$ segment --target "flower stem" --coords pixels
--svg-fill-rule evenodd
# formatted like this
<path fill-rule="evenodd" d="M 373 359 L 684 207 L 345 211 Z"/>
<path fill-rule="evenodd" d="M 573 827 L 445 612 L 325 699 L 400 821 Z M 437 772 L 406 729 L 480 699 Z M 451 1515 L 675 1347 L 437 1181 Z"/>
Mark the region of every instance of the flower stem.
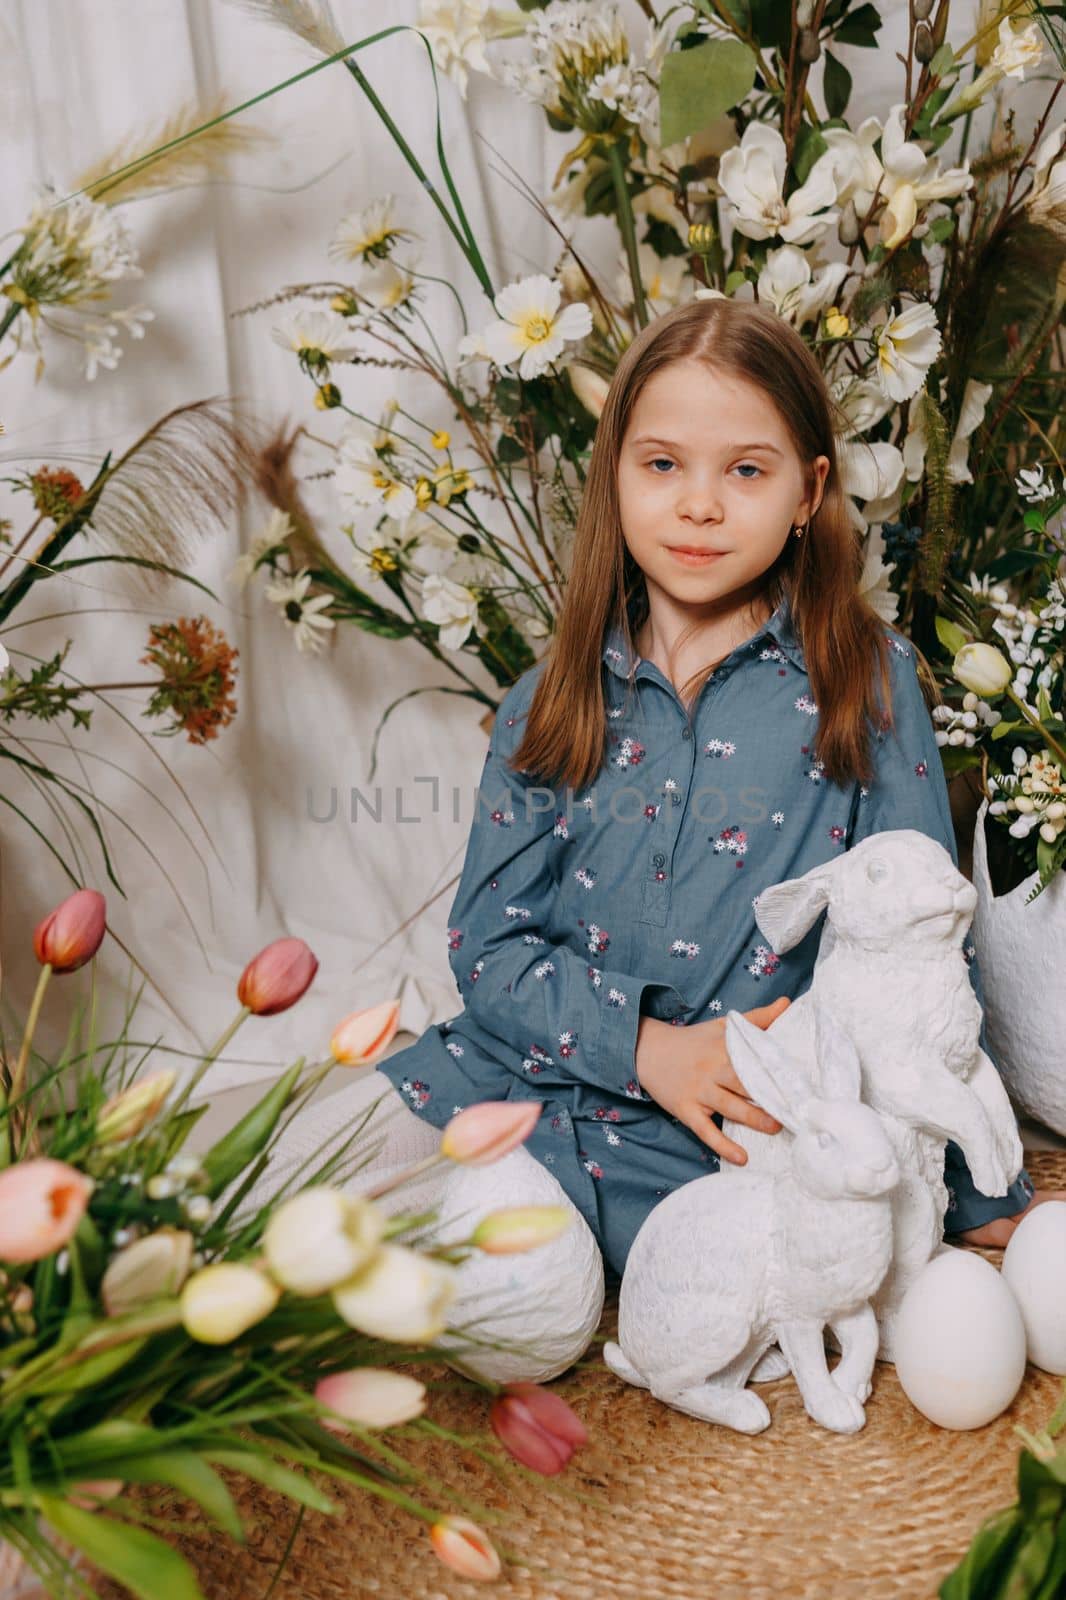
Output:
<path fill-rule="evenodd" d="M 242 1024 L 251 1013 L 249 1008 L 242 1006 L 234 1018 L 226 1028 L 195 1070 L 171 1107 L 170 1114 L 172 1116 L 185 1105 L 193 1091 L 211 1066 Z"/>
<path fill-rule="evenodd" d="M 1015 692 L 1009 686 L 1006 693 L 1029 724 L 1039 731 L 1049 748 L 1054 752 L 1062 766 L 1064 772 L 1066 772 L 1066 750 L 1050 734 L 1039 719 L 1031 712 L 1029 708 Z"/>
<path fill-rule="evenodd" d="M 9 1100 L 9 1104 L 18 1100 L 22 1094 L 31 1044 L 40 1012 L 46 987 L 53 970 L 52 965 L 46 962 L 42 965 L 27 1021 L 19 1053 L 12 1076 Z"/>
<path fill-rule="evenodd" d="M 647 326 L 648 317 L 640 271 L 633 212 L 627 186 L 621 140 L 614 140 L 607 147 L 608 159 L 617 202 L 617 220 L 625 247 L 633 292 L 635 314 L 640 327 Z"/>
<path fill-rule="evenodd" d="M 369 1190 L 363 1192 L 362 1199 L 375 1200 L 428 1171 L 448 1159 L 439 1152 L 435 1152 Z"/>

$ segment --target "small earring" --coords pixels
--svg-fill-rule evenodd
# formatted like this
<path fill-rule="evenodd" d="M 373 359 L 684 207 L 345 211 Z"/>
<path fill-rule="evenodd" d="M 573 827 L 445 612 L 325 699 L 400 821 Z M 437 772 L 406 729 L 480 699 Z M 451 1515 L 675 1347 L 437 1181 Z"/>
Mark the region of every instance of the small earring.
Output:
<path fill-rule="evenodd" d="M 805 530 L 805 527 L 795 526 L 793 531 L 796 538 L 802 537 Z"/>

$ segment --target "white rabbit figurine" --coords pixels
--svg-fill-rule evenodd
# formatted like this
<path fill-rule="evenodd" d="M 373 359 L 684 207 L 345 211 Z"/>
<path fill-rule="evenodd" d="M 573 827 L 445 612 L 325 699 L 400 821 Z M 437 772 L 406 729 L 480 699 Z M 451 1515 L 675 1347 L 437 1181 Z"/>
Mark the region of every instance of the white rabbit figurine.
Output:
<path fill-rule="evenodd" d="M 755 906 L 758 925 L 776 954 L 787 952 L 812 928 L 823 909 L 828 913 L 810 987 L 764 1032 L 733 1011 L 727 1018 L 726 1043 L 736 1074 L 747 1087 L 758 1065 L 792 1063 L 791 1070 L 807 1074 L 817 1053 L 814 1017 L 824 1009 L 849 1036 L 861 1061 L 862 1099 L 882 1116 L 903 1176 L 892 1197 L 894 1249 L 892 1265 L 873 1303 L 881 1327 L 880 1359 L 893 1360 L 894 1317 L 905 1292 L 926 1263 L 943 1248 L 942 1227 L 948 1198 L 943 1176 L 945 1142 L 950 1138 L 961 1147 L 977 1188 L 989 1196 L 1003 1195 L 1022 1167 L 1023 1151 L 1010 1101 L 994 1064 L 979 1046 L 981 1012 L 961 949 L 976 903 L 976 893 L 939 842 L 918 831 L 903 829 L 875 834 L 829 862 L 761 892 Z M 744 1129 L 744 1142 L 750 1148 L 774 1138 Z"/>
<path fill-rule="evenodd" d="M 630 1249 L 620 1290 L 618 1343 L 607 1342 L 603 1356 L 612 1372 L 685 1413 L 753 1434 L 768 1426 L 771 1414 L 760 1397 L 744 1385 L 775 1339 L 795 1376 L 808 1414 L 828 1429 L 848 1433 L 862 1428 L 879 1333 L 870 1300 L 888 1268 L 892 1252 L 890 1193 L 901 1174 L 878 1115 L 859 1101 L 861 1077 L 858 1058 L 846 1035 L 826 1018 L 819 1024 L 824 1041 L 815 1073 L 806 1079 L 769 1056 L 752 1061 L 745 1088 L 784 1126 L 779 1135 L 752 1135 L 765 1141 L 773 1171 L 723 1164 L 720 1172 L 689 1182 L 661 1201 L 645 1220 Z M 827 1368 L 823 1331 L 828 1322 L 837 1335 L 843 1357 L 832 1375 Z"/>

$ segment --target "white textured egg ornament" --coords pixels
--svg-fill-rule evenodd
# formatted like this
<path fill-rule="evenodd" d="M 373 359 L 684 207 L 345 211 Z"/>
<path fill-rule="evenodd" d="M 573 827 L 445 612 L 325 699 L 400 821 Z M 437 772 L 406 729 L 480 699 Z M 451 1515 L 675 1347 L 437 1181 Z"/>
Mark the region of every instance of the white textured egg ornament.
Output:
<path fill-rule="evenodd" d="M 1045 1201 L 1031 1210 L 1014 1230 L 1003 1257 L 1002 1275 L 1018 1302 L 1027 1336 L 1028 1356 L 1035 1366 L 1057 1375 L 1066 1375 L 1066 1201 Z"/>
<path fill-rule="evenodd" d="M 900 1384 L 914 1406 L 938 1426 L 961 1430 L 982 1427 L 1010 1405 L 1021 1385 L 1026 1363 L 1026 1331 L 1017 1302 L 998 1271 L 978 1254 L 949 1246 L 925 1266 L 902 1299 L 895 1327 L 895 1365 Z"/>

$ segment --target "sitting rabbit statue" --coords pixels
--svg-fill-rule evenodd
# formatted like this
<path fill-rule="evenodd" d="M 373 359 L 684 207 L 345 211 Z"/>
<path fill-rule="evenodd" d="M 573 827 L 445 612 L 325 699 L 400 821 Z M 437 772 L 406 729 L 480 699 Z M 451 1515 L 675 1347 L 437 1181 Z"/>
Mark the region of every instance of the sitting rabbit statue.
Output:
<path fill-rule="evenodd" d="M 943 1178 L 945 1142 L 950 1138 L 960 1146 L 979 1190 L 990 1196 L 1002 1195 L 1021 1169 L 1023 1151 L 1010 1101 L 994 1064 L 979 1046 L 981 1012 L 961 949 L 976 903 L 976 893 L 939 841 L 907 828 L 874 834 L 830 862 L 762 891 L 756 901 L 756 922 L 778 955 L 796 946 L 825 909 L 827 916 L 811 985 L 764 1033 L 734 1011 L 727 1017 L 727 1049 L 738 1076 L 747 1086 L 757 1069 L 790 1061 L 792 1072 L 806 1072 L 819 1050 L 816 1020 L 825 1011 L 847 1032 L 861 1062 L 862 1100 L 881 1115 L 903 1175 L 893 1197 L 893 1263 L 873 1303 L 881 1329 L 879 1358 L 892 1361 L 895 1315 L 905 1292 L 928 1261 L 941 1251 L 947 1193 Z M 743 1130 L 748 1149 L 773 1137 Z"/>
<path fill-rule="evenodd" d="M 771 1422 L 763 1399 L 745 1386 L 754 1368 L 776 1339 L 794 1375 L 811 1418 L 837 1432 L 860 1430 L 878 1343 L 878 1327 L 870 1302 L 892 1259 L 891 1191 L 901 1176 L 889 1139 L 876 1113 L 860 1103 L 861 1072 L 857 1054 L 843 1031 L 825 1014 L 818 1019 L 818 1065 L 806 1079 L 771 1053 L 752 1059 L 745 1087 L 783 1125 L 775 1136 L 742 1132 L 766 1143 L 770 1171 L 722 1163 L 721 1172 L 691 1181 L 664 1198 L 647 1217 L 632 1244 L 620 1288 L 618 1343 L 607 1342 L 603 1356 L 612 1372 L 685 1413 L 748 1433 L 758 1433 Z M 827 1368 L 823 1331 L 828 1322 L 837 1335 L 843 1357 L 832 1375 Z"/>

